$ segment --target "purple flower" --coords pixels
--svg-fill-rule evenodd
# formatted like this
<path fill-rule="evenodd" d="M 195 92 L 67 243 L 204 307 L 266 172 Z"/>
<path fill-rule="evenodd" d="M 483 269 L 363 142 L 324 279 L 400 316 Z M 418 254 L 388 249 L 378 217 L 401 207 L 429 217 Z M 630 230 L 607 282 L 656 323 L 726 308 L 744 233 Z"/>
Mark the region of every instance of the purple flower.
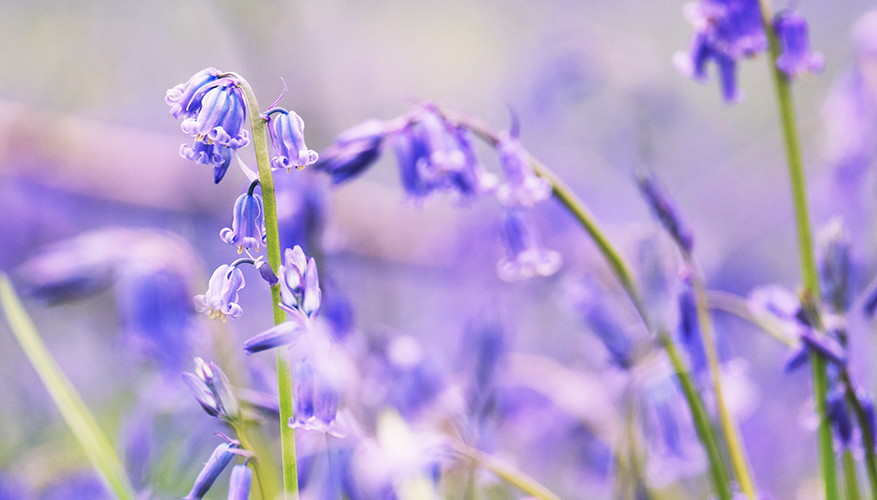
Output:
<path fill-rule="evenodd" d="M 254 248 L 258 252 L 261 244 L 266 243 L 263 201 L 261 195 L 253 194 L 252 189 L 247 193 L 242 194 L 236 201 L 234 206 L 232 227 L 223 229 L 220 234 L 220 238 L 225 242 L 234 246 L 238 246 L 238 254 L 242 253 L 244 249 Z"/>
<path fill-rule="evenodd" d="M 201 104 L 200 98 L 196 99 L 195 95 L 201 92 L 218 79 L 219 71 L 214 68 L 207 68 L 192 76 L 186 83 L 177 85 L 173 88 L 167 91 L 165 101 L 171 107 L 170 112 L 175 118 L 195 116 L 200 108 Z"/>
<path fill-rule="evenodd" d="M 688 222 L 675 201 L 666 192 L 664 188 L 653 174 L 649 172 L 642 172 L 637 175 L 637 180 L 640 190 L 650 207 L 653 213 L 683 251 L 690 253 L 693 248 L 693 236 Z"/>
<path fill-rule="evenodd" d="M 184 372 L 182 376 L 184 382 L 189 388 L 200 405 L 210 416 L 219 416 L 221 410 L 216 397 L 213 392 L 206 383 L 200 378 L 192 373 Z"/>
<path fill-rule="evenodd" d="M 196 368 L 196 373 L 199 379 L 203 381 L 213 396 L 213 400 L 205 397 L 202 386 L 195 384 L 184 376 L 184 380 L 194 392 L 196 398 L 205 410 L 212 415 L 214 408 L 222 418 L 229 421 L 237 421 L 240 417 L 240 406 L 228 379 L 219 366 L 211 362 L 205 362 L 200 358 L 195 358 Z M 213 407 L 205 406 L 205 403 L 210 403 L 216 401 Z"/>
<path fill-rule="evenodd" d="M 238 447 L 233 443 L 221 443 L 214 451 L 199 473 L 191 490 L 182 500 L 200 500 L 209 490 L 217 478 L 228 465 L 235 456 L 234 450 Z"/>
<path fill-rule="evenodd" d="M 845 401 L 843 387 L 837 386 L 829 392 L 826 403 L 827 403 L 828 416 L 838 438 L 843 448 L 848 448 L 852 440 L 853 426 L 852 421 Z"/>
<path fill-rule="evenodd" d="M 317 375 L 313 365 L 305 359 L 295 364 L 293 376 L 294 381 L 295 403 L 294 417 L 290 419 L 289 426 L 293 428 L 301 428 L 307 430 L 315 430 L 333 435 L 337 437 L 343 437 L 339 432 L 335 423 L 337 413 L 339 396 L 337 392 L 331 385 Z"/>
<path fill-rule="evenodd" d="M 207 143 L 196 140 L 192 147 L 187 144 L 182 144 L 180 150 L 181 156 L 199 164 L 212 165 L 214 168 L 214 182 L 218 184 L 224 176 L 231 162 L 233 152 L 231 148 L 213 143 Z"/>
<path fill-rule="evenodd" d="M 244 348 L 248 354 L 251 354 L 293 343 L 302 334 L 307 331 L 306 326 L 294 319 L 279 324 L 253 337 L 244 343 Z"/>
<path fill-rule="evenodd" d="M 806 72 L 816 73 L 821 71 L 824 65 L 824 57 L 819 53 L 811 53 L 806 19 L 798 13 L 790 10 L 783 10 L 776 15 L 772 23 L 782 50 L 776 62 L 777 66 L 789 79 Z"/>
<path fill-rule="evenodd" d="M 278 272 L 281 285 L 281 307 L 290 313 L 298 317 L 305 325 L 309 319 L 313 319 L 318 312 L 321 304 L 321 293 L 316 263 L 313 258 L 308 259 L 305 255 L 300 246 L 296 245 L 293 249 L 285 249 L 283 262 Z"/>
<path fill-rule="evenodd" d="M 820 235 L 820 247 L 822 255 L 820 261 L 820 275 L 825 299 L 829 303 L 836 313 L 844 313 L 849 306 L 850 284 L 851 277 L 850 244 L 849 238 L 844 229 L 843 225 L 839 219 L 833 219 Z"/>
<path fill-rule="evenodd" d="M 593 278 L 588 278 L 572 281 L 567 284 L 565 292 L 576 314 L 587 327 L 603 344 L 611 356 L 612 362 L 619 367 L 626 369 L 632 365 L 633 343 L 623 327 L 616 319 L 616 315 L 608 308 L 605 300 L 606 292 L 596 282 Z"/>
<path fill-rule="evenodd" d="M 333 184 L 340 184 L 361 174 L 377 160 L 381 153 L 381 148 L 389 132 L 388 124 L 380 120 L 372 119 L 359 124 L 343 132 L 336 138 L 335 143 L 322 152 L 319 159 L 314 165 L 314 169 L 324 171 L 330 175 Z"/>
<path fill-rule="evenodd" d="M 686 76 L 702 82 L 707 79 L 705 69 L 707 61 L 714 60 L 718 66 L 721 74 L 721 84 L 725 101 L 731 103 L 738 101 L 743 97 L 736 84 L 736 61 L 742 57 L 751 57 L 767 49 L 768 43 L 762 26 L 760 9 L 758 0 L 701 0 L 700 2 L 687 4 L 684 9 L 684 15 L 695 28 L 693 39 L 688 53 L 679 52 L 674 55 L 674 63 L 679 71 Z"/>
<path fill-rule="evenodd" d="M 246 500 L 248 499 L 251 486 L 253 473 L 251 468 L 244 464 L 240 464 L 233 467 L 230 475 L 228 500 Z"/>
<path fill-rule="evenodd" d="M 270 162 L 274 170 L 284 168 L 288 171 L 295 166 L 298 170 L 317 161 L 319 156 L 315 151 L 307 149 L 303 135 L 304 125 L 302 118 L 293 111 L 288 111 L 282 108 L 275 108 L 265 113 L 269 120 L 267 126 L 274 154 Z"/>
<path fill-rule="evenodd" d="M 551 197 L 552 188 L 551 183 L 535 174 L 530 164 L 531 158 L 529 153 L 518 140 L 516 132 L 518 128 L 515 124 L 512 133 L 502 133 L 496 147 L 500 162 L 506 177 L 505 182 L 498 187 L 496 191 L 497 198 L 505 208 L 528 208 L 533 206 L 538 202 Z"/>
<path fill-rule="evenodd" d="M 507 256 L 497 264 L 497 271 L 500 278 L 506 281 L 516 281 L 531 278 L 537 276 L 549 276 L 555 273 L 560 267 L 562 260 L 558 251 L 546 250 L 543 246 L 536 226 L 525 212 L 518 210 L 508 210 L 503 228 L 503 240 L 505 244 Z"/>
<path fill-rule="evenodd" d="M 682 278 L 681 288 L 678 299 L 679 315 L 679 323 L 678 332 L 690 360 L 692 372 L 697 375 L 704 376 L 707 368 L 707 361 L 696 305 L 696 300 L 692 284 L 692 275 L 686 271 Z"/>
<path fill-rule="evenodd" d="M 211 319 L 221 318 L 224 323 L 227 318 L 235 319 L 241 316 L 242 310 L 238 303 L 239 297 L 239 292 L 245 285 L 243 274 L 235 265 L 221 265 L 214 272 L 209 281 L 207 293 L 200 295 L 195 295 L 194 302 L 196 310 L 209 315 Z"/>

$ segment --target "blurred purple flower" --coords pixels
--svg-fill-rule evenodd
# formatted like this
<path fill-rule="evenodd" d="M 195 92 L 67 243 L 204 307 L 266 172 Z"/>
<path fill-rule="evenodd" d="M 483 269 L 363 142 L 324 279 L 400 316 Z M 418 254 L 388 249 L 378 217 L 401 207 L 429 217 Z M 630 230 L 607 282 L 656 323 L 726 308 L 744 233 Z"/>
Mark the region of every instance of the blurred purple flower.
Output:
<path fill-rule="evenodd" d="M 262 198 L 259 194 L 254 194 L 253 189 L 255 182 L 249 191 L 238 197 L 234 206 L 232 227 L 223 229 L 220 234 L 220 238 L 225 242 L 233 246 L 238 246 L 238 254 L 242 253 L 244 249 L 255 249 L 258 253 L 260 246 L 267 242 L 265 231 L 264 210 Z"/>
<path fill-rule="evenodd" d="M 819 53 L 811 53 L 806 19 L 798 13 L 790 10 L 783 10 L 776 14 L 773 21 L 773 25 L 781 48 L 781 53 L 776 62 L 778 68 L 790 79 L 803 73 L 817 73 L 821 71 L 824 65 L 824 57 Z"/>
<path fill-rule="evenodd" d="M 665 189 L 652 172 L 640 172 L 637 176 L 638 185 L 642 194 L 655 216 L 659 220 L 666 230 L 683 251 L 690 253 L 693 248 L 693 233 L 687 219 L 680 209 L 677 202 L 667 193 Z"/>
<path fill-rule="evenodd" d="M 499 201 L 505 208 L 528 208 L 550 197 L 552 192 L 552 186 L 549 181 L 536 175 L 530 163 L 532 161 L 530 155 L 517 138 L 517 119 L 515 118 L 512 131 L 500 134 L 500 139 L 496 147 L 505 176 L 505 181 L 497 188 L 496 194 Z"/>
<path fill-rule="evenodd" d="M 852 276 L 851 261 L 851 243 L 841 221 L 835 217 L 821 233 L 819 239 L 821 253 L 820 266 L 820 276 L 825 300 L 838 315 L 843 313 L 849 308 Z"/>
<path fill-rule="evenodd" d="M 848 448 L 852 440 L 853 428 L 852 420 L 844 398 L 844 392 L 842 386 L 837 386 L 830 391 L 827 397 L 828 416 L 843 449 Z"/>
<path fill-rule="evenodd" d="M 339 134 L 334 143 L 322 152 L 319 159 L 314 165 L 313 169 L 324 171 L 330 175 L 333 184 L 340 184 L 358 176 L 371 166 L 380 156 L 382 146 L 389 133 L 389 128 L 386 122 L 374 118 L 361 123 Z"/>
<path fill-rule="evenodd" d="M 273 108 L 265 113 L 268 119 L 267 126 L 274 154 L 271 159 L 271 165 L 274 170 L 286 168 L 288 172 L 293 166 L 299 170 L 316 162 L 320 156 L 314 151 L 307 149 L 303 134 L 305 125 L 303 119 L 293 111 L 288 111 L 282 108 Z"/>
<path fill-rule="evenodd" d="M 566 295 L 578 317 L 599 340 L 610 354 L 612 362 L 620 368 L 627 369 L 632 366 L 633 342 L 617 319 L 612 310 L 608 309 L 605 298 L 607 294 L 592 277 L 584 278 L 568 282 L 565 291 Z"/>
<path fill-rule="evenodd" d="M 690 368 L 693 374 L 701 378 L 706 376 L 707 361 L 696 305 L 696 300 L 692 283 L 692 274 L 685 269 L 681 278 L 681 287 L 678 298 L 679 314 L 679 323 L 678 332 L 691 363 Z"/>
<path fill-rule="evenodd" d="M 215 407 L 218 411 L 218 415 L 225 420 L 232 422 L 237 421 L 240 417 L 240 405 L 228 379 L 219 366 L 211 362 L 205 362 L 200 358 L 195 358 L 196 370 L 197 377 L 202 380 L 213 396 L 213 400 L 204 395 L 203 387 L 193 382 L 190 377 L 184 376 L 184 380 L 193 392 L 196 398 L 208 414 L 213 414 L 214 407 L 207 405 L 215 400 Z"/>
<path fill-rule="evenodd" d="M 526 212 L 519 210 L 507 210 L 502 233 L 506 251 L 506 257 L 500 260 L 497 265 L 497 272 L 500 278 L 506 281 L 517 281 L 531 278 L 537 276 L 550 276 L 558 271 L 562 262 L 561 255 L 555 251 L 545 249 L 542 245 L 541 238 L 535 225 Z"/>
<path fill-rule="evenodd" d="M 706 81 L 706 64 L 711 60 L 715 61 L 719 69 L 724 100 L 729 103 L 737 102 L 742 99 L 742 94 L 737 87 L 736 76 L 736 63 L 742 57 L 751 57 L 767 49 L 768 43 L 762 25 L 760 8 L 758 0 L 701 0 L 700 2 L 686 4 L 683 11 L 685 17 L 695 28 L 689 53 L 677 52 L 674 56 L 674 64 L 681 74 L 700 82 Z"/>
<path fill-rule="evenodd" d="M 242 273 L 234 264 L 230 265 L 225 264 L 218 267 L 210 278 L 207 293 L 194 296 L 195 309 L 199 312 L 207 314 L 212 319 L 220 318 L 224 323 L 227 318 L 235 319 L 241 317 L 242 309 L 238 304 L 239 292 L 246 284 Z"/>
<path fill-rule="evenodd" d="M 338 407 L 339 395 L 332 385 L 318 377 L 312 364 L 305 359 L 295 364 L 293 376 L 294 382 L 295 406 L 294 416 L 289 423 L 290 427 L 323 432 L 338 437 L 343 437 L 335 423 Z"/>
<path fill-rule="evenodd" d="M 228 500 L 248 500 L 253 476 L 253 471 L 246 464 L 240 464 L 233 467 L 230 475 L 229 486 Z"/>
<path fill-rule="evenodd" d="M 109 500 L 115 498 L 106 489 L 99 477 L 92 473 L 82 473 L 63 478 L 54 482 L 42 491 L 38 500 L 80 500 L 84 499 L 95 500 Z"/>

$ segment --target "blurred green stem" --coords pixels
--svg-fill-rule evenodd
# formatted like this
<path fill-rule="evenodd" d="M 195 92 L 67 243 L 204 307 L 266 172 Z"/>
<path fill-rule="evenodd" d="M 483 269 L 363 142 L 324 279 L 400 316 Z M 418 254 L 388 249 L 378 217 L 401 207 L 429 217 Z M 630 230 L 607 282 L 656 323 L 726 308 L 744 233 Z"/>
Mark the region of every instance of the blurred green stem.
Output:
<path fill-rule="evenodd" d="M 521 471 L 506 463 L 496 458 L 481 451 L 467 446 L 461 443 L 457 443 L 454 448 L 460 455 L 478 465 L 490 471 L 503 480 L 519 489 L 532 497 L 542 500 L 560 500 L 560 497 L 538 482 Z"/>
<path fill-rule="evenodd" d="M 859 500 L 860 497 L 855 467 L 855 461 L 850 450 L 848 449 L 843 452 L 842 462 L 843 461 L 844 480 L 846 493 L 846 500 Z"/>
<path fill-rule="evenodd" d="M 267 120 L 262 116 L 254 93 L 248 82 L 237 74 L 229 73 L 240 80 L 239 86 L 243 92 L 247 102 L 257 161 L 264 207 L 268 262 L 272 270 L 277 273 L 281 260 L 274 184 L 270 163 L 266 127 Z M 275 349 L 276 357 L 280 410 L 282 464 L 284 483 L 284 492 L 286 500 L 297 500 L 299 496 L 297 474 L 294 430 L 288 424 L 292 416 L 292 394 L 289 357 L 286 348 Z M 279 284 L 271 287 L 273 313 L 275 325 L 283 323 L 286 319 L 286 314 L 280 307 L 280 289 Z"/>
<path fill-rule="evenodd" d="M 9 326 L 60 412 L 79 442 L 110 493 L 116 498 L 124 500 L 135 500 L 137 496 L 121 462 L 109 441 L 73 386 L 58 366 L 36 329 L 5 274 L 0 273 L 0 301 Z"/>
<path fill-rule="evenodd" d="M 735 472 L 741 492 L 747 496 L 749 500 L 755 500 L 755 487 L 749 471 L 749 466 L 740 440 L 738 427 L 726 405 L 721 382 L 720 364 L 714 340 L 714 330 L 703 278 L 691 254 L 681 248 L 684 259 L 692 274 L 692 285 L 695 293 L 697 314 L 700 327 L 700 332 L 709 367 L 717 410 L 733 468 Z"/>
<path fill-rule="evenodd" d="M 801 305 L 806 309 L 813 309 L 820 304 L 820 291 L 809 219 L 803 163 L 796 125 L 795 112 L 792 99 L 790 81 L 775 64 L 781 53 L 777 37 L 772 25 L 773 15 L 768 0 L 759 0 L 764 29 L 769 41 L 769 50 L 768 61 L 774 81 L 788 162 L 788 167 L 793 198 L 801 266 L 804 288 Z M 825 361 L 819 356 L 811 355 L 814 393 L 819 419 L 818 435 L 820 460 L 825 490 L 825 500 L 835 500 L 839 499 L 837 476 L 831 431 L 828 418 L 826 400 L 828 389 L 828 380 Z"/>

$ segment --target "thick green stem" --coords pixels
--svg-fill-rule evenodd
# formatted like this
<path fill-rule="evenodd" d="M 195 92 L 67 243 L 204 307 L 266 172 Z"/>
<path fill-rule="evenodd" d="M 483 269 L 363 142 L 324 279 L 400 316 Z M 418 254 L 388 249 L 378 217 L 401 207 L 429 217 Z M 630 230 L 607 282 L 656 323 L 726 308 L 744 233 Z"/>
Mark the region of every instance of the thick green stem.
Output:
<path fill-rule="evenodd" d="M 691 254 L 683 250 L 684 259 L 692 273 L 692 285 L 695 293 L 697 313 L 701 336 L 709 367 L 717 410 L 733 468 L 735 472 L 741 492 L 751 500 L 755 500 L 755 487 L 750 475 L 749 468 L 740 440 L 739 431 L 736 423 L 726 405 L 721 382 L 720 365 L 714 339 L 714 329 L 709 310 L 709 305 L 702 276 L 693 259 Z"/>
<path fill-rule="evenodd" d="M 814 255 L 807 203 L 804 171 L 789 80 L 776 65 L 776 61 L 780 54 L 778 39 L 772 25 L 772 12 L 767 0 L 759 0 L 764 28 L 769 41 L 769 52 L 768 61 L 775 85 L 779 110 L 788 162 L 788 167 L 793 198 L 804 291 L 802 302 L 805 307 L 819 304 L 820 298 L 818 275 Z M 837 476 L 831 431 L 828 418 L 826 399 L 828 388 L 828 380 L 825 362 L 821 357 L 815 355 L 811 357 L 814 392 L 819 420 L 819 450 L 826 500 L 835 500 L 839 499 Z"/>
<path fill-rule="evenodd" d="M 848 449 L 843 452 L 843 463 L 844 479 L 846 495 L 846 500 L 860 500 L 860 497 L 854 459 L 850 450 Z"/>
<path fill-rule="evenodd" d="M 274 182 L 271 169 L 266 128 L 267 120 L 262 116 L 254 93 L 248 82 L 238 75 L 232 74 L 237 79 L 247 101 L 262 193 L 264 208 L 268 263 L 276 273 L 281 263 Z M 286 349 L 275 349 L 276 356 L 280 409 L 282 464 L 284 483 L 284 493 L 287 500 L 298 500 L 298 487 L 294 430 L 287 425 L 292 416 L 292 393 L 288 355 Z M 271 287 L 274 324 L 286 322 L 286 314 L 280 307 L 280 293 L 279 284 Z"/>

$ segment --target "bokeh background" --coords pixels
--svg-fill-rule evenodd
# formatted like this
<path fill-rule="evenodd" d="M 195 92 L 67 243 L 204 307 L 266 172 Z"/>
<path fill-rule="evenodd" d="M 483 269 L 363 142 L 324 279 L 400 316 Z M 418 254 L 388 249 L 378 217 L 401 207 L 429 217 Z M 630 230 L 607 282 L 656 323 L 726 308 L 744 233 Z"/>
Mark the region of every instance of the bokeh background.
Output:
<path fill-rule="evenodd" d="M 203 293 L 209 271 L 235 256 L 216 236 L 230 221 L 230 207 L 247 182 L 234 165 L 223 183 L 214 186 L 210 169 L 179 157 L 179 145 L 188 140 L 163 103 L 165 91 L 208 65 L 247 77 L 265 108 L 288 88 L 280 103 L 304 117 L 308 147 L 322 151 L 339 132 L 367 118 L 390 119 L 425 98 L 477 114 L 498 129 L 509 127 L 509 107 L 520 116 L 523 145 L 572 185 L 632 261 L 643 238 L 659 233 L 633 182 L 638 168 L 653 169 L 687 213 L 695 232 L 697 255 L 711 288 L 746 295 L 755 286 L 776 283 L 795 290 L 800 280 L 791 202 L 773 89 L 764 57 L 742 63 L 738 76 L 747 100 L 731 107 L 723 103 L 715 81 L 702 86 L 677 74 L 671 62 L 673 53 L 688 48 L 692 27 L 681 17 L 682 1 L 315 1 L 3 1 L 0 7 L 0 235 L 0 267 L 20 282 L 19 266 L 48 244 L 105 226 L 156 228 L 178 233 L 199 255 L 197 293 Z M 598 380 L 607 368 L 599 342 L 587 334 L 563 299 L 564 279 L 589 273 L 614 286 L 607 268 L 588 239 L 555 201 L 544 202 L 535 212 L 546 247 L 560 251 L 565 264 L 554 277 L 505 284 L 494 273 L 502 254 L 499 206 L 485 199 L 463 207 L 440 196 L 419 206 L 404 202 L 393 155 L 387 155 L 360 178 L 326 194 L 325 272 L 352 303 L 356 326 L 369 336 L 413 335 L 451 367 L 468 320 L 488 310 L 502 319 L 517 352 L 545 355 Z M 741 424 L 758 483 L 777 498 L 817 498 L 815 436 L 809 423 L 809 372 L 782 374 L 783 347 L 741 321 L 718 316 L 725 356 L 745 358 L 754 390 L 752 412 Z M 801 78 L 794 87 L 814 223 L 818 228 L 839 212 L 848 220 L 862 289 L 874 270 L 873 186 L 868 175 L 861 176 L 861 199 L 840 196 L 824 118 L 830 88 L 854 61 L 850 26 L 876 4 L 867 1 L 803 2 L 797 7 L 810 21 L 812 46 L 826 56 L 823 74 Z M 112 291 L 52 307 L 31 299 L 27 305 L 65 372 L 115 436 L 148 387 L 149 363 L 132 362 L 116 335 L 121 328 Z M 4 324 L 0 329 L 0 471 L 39 490 L 84 466 L 83 459 Z M 249 321 L 227 326 L 242 340 L 268 326 L 270 317 L 256 273 L 251 273 L 242 304 Z M 864 385 L 873 387 L 868 325 L 860 320 L 852 368 Z M 196 406 L 187 420 L 166 422 L 162 432 L 197 442 L 203 417 Z M 188 467 L 165 476 L 167 489 L 185 489 L 210 443 L 195 447 Z M 534 474 L 574 498 L 600 498 L 608 490 L 576 491 L 566 479 L 538 468 Z M 497 171 L 495 155 L 482 147 L 483 163 Z M 252 166 L 252 150 L 241 155 Z"/>

